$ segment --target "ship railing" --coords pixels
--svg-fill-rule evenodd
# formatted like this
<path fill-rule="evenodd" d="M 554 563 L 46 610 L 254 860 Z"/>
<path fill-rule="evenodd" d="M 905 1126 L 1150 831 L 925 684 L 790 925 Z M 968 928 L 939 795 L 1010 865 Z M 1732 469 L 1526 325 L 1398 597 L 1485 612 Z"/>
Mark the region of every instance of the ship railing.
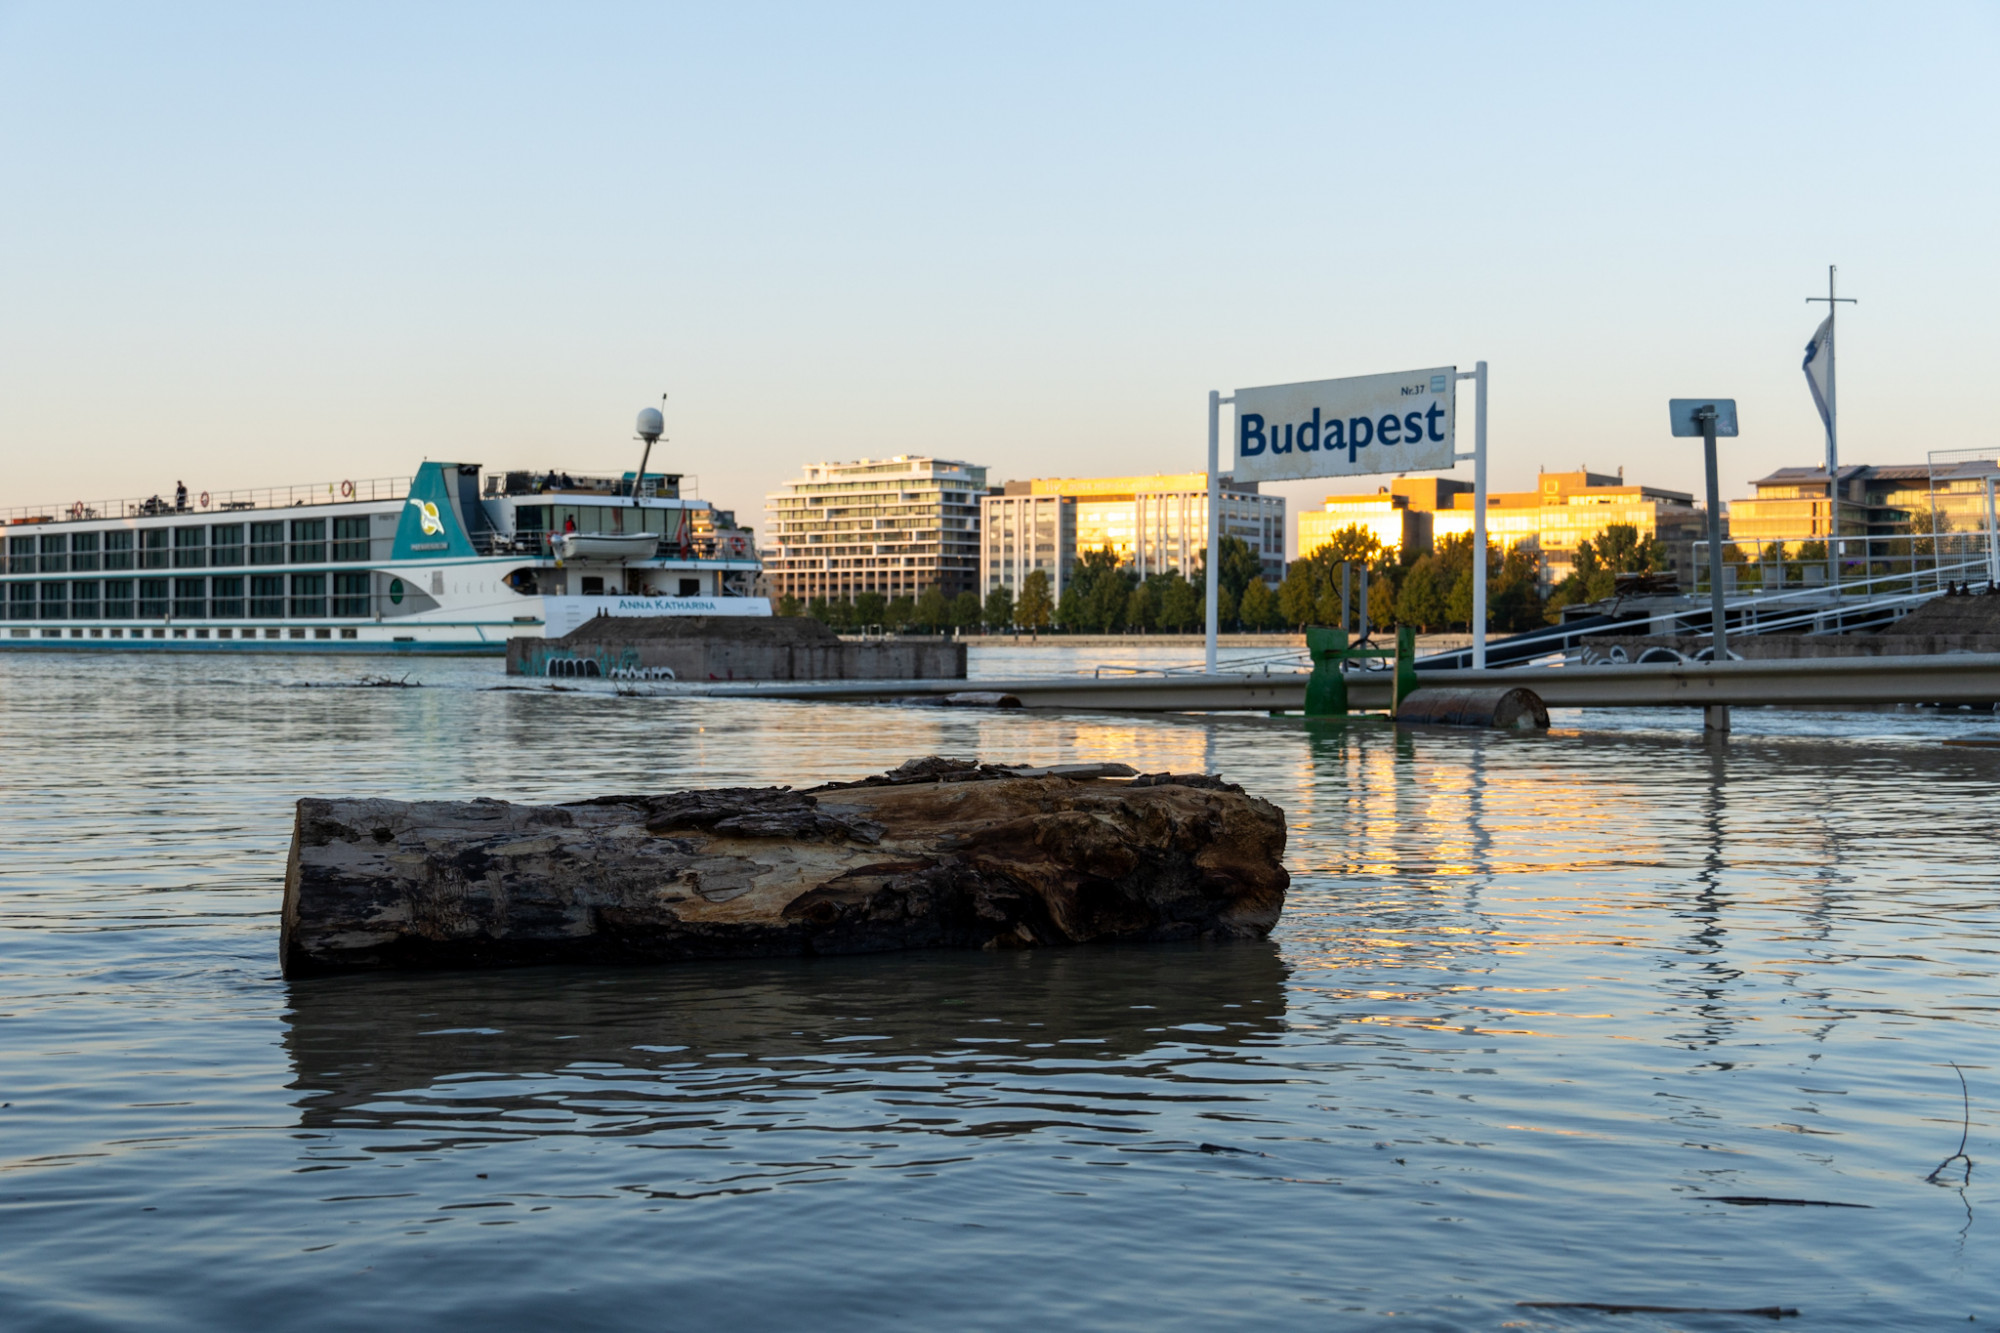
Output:
<path fill-rule="evenodd" d="M 684 551 L 675 540 L 663 539 L 655 559 L 677 559 L 754 561 L 758 558 L 754 546 L 747 540 L 692 537 Z M 551 557 L 549 533 L 530 529 L 512 536 L 490 530 L 471 533 L 470 539 L 476 552 L 482 556 L 515 554 L 542 557 Z"/>
<path fill-rule="evenodd" d="M 65 504 L 0 508 L 0 521 L 9 526 L 41 523 L 136 517 L 209 517 L 262 510 L 402 499 L 407 496 L 412 477 L 346 479 L 316 484 L 212 492 L 190 491 L 184 502 L 177 503 L 173 495 L 101 500 L 78 499 Z"/>

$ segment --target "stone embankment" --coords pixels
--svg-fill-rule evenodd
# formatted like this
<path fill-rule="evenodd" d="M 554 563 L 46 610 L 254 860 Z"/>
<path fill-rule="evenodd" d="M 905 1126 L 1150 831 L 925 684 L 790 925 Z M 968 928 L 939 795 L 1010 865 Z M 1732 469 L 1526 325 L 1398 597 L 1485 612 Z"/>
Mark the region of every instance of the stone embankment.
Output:
<path fill-rule="evenodd" d="M 425 968 L 863 953 L 920 948 L 1017 948 L 1113 941 L 1264 937 L 1277 921 L 1288 888 L 1283 811 L 1211 775 L 1136 774 L 1124 764 L 1071 765 L 1035 770 L 929 757 L 874 779 L 810 788 L 730 788 L 602 798 L 564 805 L 356 799 L 299 801 L 284 894 L 280 954 L 286 976 L 359 968 Z"/>
<path fill-rule="evenodd" d="M 507 670 L 510 675 L 569 678 L 584 677 L 628 680 L 773 681 L 966 678 L 965 644 L 938 640 L 846 641 L 816 620 L 804 617 L 681 616 L 657 617 L 598 616 L 558 639 L 513 638 L 508 641 Z"/>

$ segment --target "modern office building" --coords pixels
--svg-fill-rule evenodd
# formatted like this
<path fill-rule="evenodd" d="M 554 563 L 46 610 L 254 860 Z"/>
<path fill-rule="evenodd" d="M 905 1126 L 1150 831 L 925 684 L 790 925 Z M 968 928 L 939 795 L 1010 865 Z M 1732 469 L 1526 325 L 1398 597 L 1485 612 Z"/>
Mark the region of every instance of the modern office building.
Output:
<path fill-rule="evenodd" d="M 1141 577 L 1172 570 L 1192 578 L 1202 567 L 1207 545 L 1207 475 L 1203 473 L 1093 478 L 1048 478 L 1013 482 L 982 500 L 980 586 L 983 593 L 1004 586 L 1017 593 L 1028 574 L 1039 567 L 1049 573 L 1056 597 L 1081 553 L 1107 548 Z M 1221 531 L 1240 538 L 1259 554 L 1267 581 L 1278 582 L 1284 573 L 1285 498 L 1260 493 L 1256 483 L 1239 483 L 1225 476 L 1219 482 Z"/>
<path fill-rule="evenodd" d="M 985 467 L 916 455 L 888 459 L 808 464 L 801 475 L 767 497 L 767 527 L 764 566 L 772 597 L 848 599 L 861 592 L 913 596 L 935 586 L 949 598 L 978 588 L 980 567 L 979 500 L 987 492 Z"/>
<path fill-rule="evenodd" d="M 1965 533 L 1981 533 L 1987 528 L 1986 480 L 2000 472 L 2000 464 L 1991 456 L 1983 459 L 1897 465 L 1844 464 L 1839 470 L 1838 529 L 1843 538 L 1891 538 L 1935 530 Z M 1768 544 L 1824 540 L 1831 530 L 1835 497 L 1831 496 L 1824 466 L 1783 468 L 1752 483 L 1753 497 L 1729 501 L 1730 535 L 1735 542 Z"/>
<path fill-rule="evenodd" d="M 1577 548 L 1613 524 L 1627 524 L 1664 545 L 1670 570 L 1690 570 L 1693 542 L 1701 535 L 1706 516 L 1688 493 L 1626 483 L 1622 477 L 1579 471 L 1540 474 L 1534 492 L 1488 492 L 1487 540 L 1505 550 L 1525 545 L 1539 553 L 1545 581 L 1556 583 L 1573 571 Z M 1299 550 L 1302 556 L 1326 544 L 1337 531 L 1359 525 L 1387 546 L 1424 552 L 1446 536 L 1470 534 L 1474 523 L 1472 487 L 1469 483 L 1439 477 L 1402 478 L 1372 495 L 1328 496 L 1324 510 L 1300 514 Z"/>

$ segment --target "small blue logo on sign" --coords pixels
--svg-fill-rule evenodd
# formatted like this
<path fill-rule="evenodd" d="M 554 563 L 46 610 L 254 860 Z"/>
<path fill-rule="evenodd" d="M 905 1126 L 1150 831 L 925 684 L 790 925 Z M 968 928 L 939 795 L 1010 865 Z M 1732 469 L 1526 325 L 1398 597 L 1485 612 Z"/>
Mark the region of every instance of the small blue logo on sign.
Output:
<path fill-rule="evenodd" d="M 1446 389 L 1446 377 L 1440 374 L 1432 376 L 1430 382 L 1431 392 L 1435 394 L 1443 394 Z"/>

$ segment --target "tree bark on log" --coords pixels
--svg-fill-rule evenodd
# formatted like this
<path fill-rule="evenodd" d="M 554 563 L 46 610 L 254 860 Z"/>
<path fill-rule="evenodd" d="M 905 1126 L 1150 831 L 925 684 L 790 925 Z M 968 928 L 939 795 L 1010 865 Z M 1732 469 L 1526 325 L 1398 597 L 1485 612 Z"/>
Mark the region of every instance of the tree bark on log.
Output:
<path fill-rule="evenodd" d="M 1125 765 L 1073 765 L 1035 771 L 929 758 L 879 777 L 807 790 L 734 788 L 604 798 L 550 807 L 493 801 L 299 800 L 286 880 L 280 953 L 286 976 L 369 967 L 431 968 L 856 953 L 918 948 L 1007 948 L 1117 940 L 1264 937 L 1276 922 L 1288 887 L 1282 811 L 1213 776 L 1133 775 Z"/>

